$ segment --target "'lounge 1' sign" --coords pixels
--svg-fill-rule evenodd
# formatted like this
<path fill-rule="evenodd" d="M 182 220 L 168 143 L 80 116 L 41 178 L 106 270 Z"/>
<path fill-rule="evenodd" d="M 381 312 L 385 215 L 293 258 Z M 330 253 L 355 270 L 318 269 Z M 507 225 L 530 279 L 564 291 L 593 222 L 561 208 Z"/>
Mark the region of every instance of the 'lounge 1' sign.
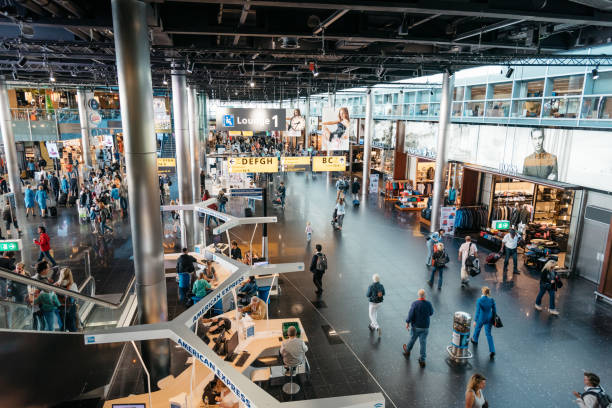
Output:
<path fill-rule="evenodd" d="M 253 131 L 257 132 L 268 131 L 278 131 L 285 130 L 286 114 L 285 109 L 269 109 L 247 108 L 219 108 L 217 112 L 216 125 L 217 123 L 217 130 L 231 131 Z"/>

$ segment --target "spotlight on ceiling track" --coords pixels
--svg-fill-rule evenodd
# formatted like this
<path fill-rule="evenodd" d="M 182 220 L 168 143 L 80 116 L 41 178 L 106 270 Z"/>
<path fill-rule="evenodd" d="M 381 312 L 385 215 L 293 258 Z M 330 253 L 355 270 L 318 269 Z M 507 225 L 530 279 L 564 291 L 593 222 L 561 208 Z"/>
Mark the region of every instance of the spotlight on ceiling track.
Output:
<path fill-rule="evenodd" d="M 249 83 L 249 85 L 252 89 L 253 88 L 255 87 L 255 83 L 252 79 Z"/>
<path fill-rule="evenodd" d="M 513 68 L 509 66 L 506 72 L 505 76 L 506 78 L 510 78 L 512 75 L 514 71 L 514 69 Z"/>
<path fill-rule="evenodd" d="M 592 71 L 592 76 L 593 80 L 597 80 L 599 77 L 598 69 L 596 68 L 595 67 Z"/>
<path fill-rule="evenodd" d="M 165 87 L 166 86 L 168 85 L 168 82 L 165 75 L 164 75 L 162 83 Z"/>
<path fill-rule="evenodd" d="M 49 81 L 52 82 L 56 82 L 56 78 L 54 76 L 53 72 L 50 72 Z"/>
<path fill-rule="evenodd" d="M 25 56 L 21 56 L 18 61 L 17 64 L 18 67 L 23 68 L 26 64 L 28 61 L 26 57 Z"/>

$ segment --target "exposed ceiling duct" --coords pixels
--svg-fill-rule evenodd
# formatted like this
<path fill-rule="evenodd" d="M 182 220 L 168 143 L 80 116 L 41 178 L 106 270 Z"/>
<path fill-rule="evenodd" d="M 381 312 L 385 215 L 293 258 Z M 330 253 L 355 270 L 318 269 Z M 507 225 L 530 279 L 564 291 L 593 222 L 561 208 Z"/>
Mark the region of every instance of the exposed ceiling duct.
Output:
<path fill-rule="evenodd" d="M 605 11 L 612 11 L 612 0 L 570 0 L 573 2 Z"/>

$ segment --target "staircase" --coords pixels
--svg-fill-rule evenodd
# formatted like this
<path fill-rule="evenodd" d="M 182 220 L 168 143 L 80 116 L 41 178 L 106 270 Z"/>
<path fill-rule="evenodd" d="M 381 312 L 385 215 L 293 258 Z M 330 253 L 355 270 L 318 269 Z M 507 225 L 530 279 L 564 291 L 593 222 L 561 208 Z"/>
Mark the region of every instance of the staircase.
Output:
<path fill-rule="evenodd" d="M 169 134 L 164 136 L 161 143 L 161 148 L 159 157 L 166 158 L 172 158 L 176 157 L 176 147 L 175 142 L 174 135 Z"/>

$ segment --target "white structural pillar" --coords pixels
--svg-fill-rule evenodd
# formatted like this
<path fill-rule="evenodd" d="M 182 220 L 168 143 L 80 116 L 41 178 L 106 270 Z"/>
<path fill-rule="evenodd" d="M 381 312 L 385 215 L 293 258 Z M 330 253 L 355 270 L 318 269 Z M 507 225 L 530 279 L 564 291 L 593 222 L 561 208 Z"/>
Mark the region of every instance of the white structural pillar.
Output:
<path fill-rule="evenodd" d="M 366 102 L 364 136 L 363 170 L 362 191 L 362 196 L 364 201 L 368 194 L 370 174 L 370 162 L 373 132 L 373 119 L 372 115 L 373 111 L 372 102 L 372 90 L 368 89 L 366 92 Z"/>
<path fill-rule="evenodd" d="M 176 148 L 176 156 L 177 178 L 179 198 L 180 204 L 185 205 L 194 204 L 193 200 L 190 143 L 190 139 L 188 119 L 188 101 L 185 71 L 185 67 L 181 64 L 174 63 L 172 73 L 172 98 L 175 142 Z M 181 210 L 180 219 L 181 223 L 181 246 L 193 251 L 194 239 L 193 211 Z"/>
<path fill-rule="evenodd" d="M 430 231 L 434 232 L 438 230 L 440 226 L 440 216 L 441 208 L 444 203 L 444 195 L 445 187 L 444 178 L 447 164 L 446 149 L 447 139 L 451 113 L 451 99 L 454 77 L 447 69 L 443 75 L 442 90 L 439 123 L 439 128 L 437 142 L 437 154 L 435 166 L 433 193 L 433 198 L 431 218 Z"/>
<path fill-rule="evenodd" d="M 306 119 L 305 128 L 305 148 L 306 150 L 310 147 L 311 143 L 311 135 L 310 137 L 311 131 L 310 125 L 311 109 L 311 104 L 310 91 L 309 93 L 306 100 L 306 116 L 305 121 Z"/>
<path fill-rule="evenodd" d="M 200 184 L 200 161 L 199 124 L 198 105 L 197 92 L 194 86 L 188 89 L 188 114 L 190 146 L 190 163 L 191 177 L 192 199 L 193 203 L 198 202 L 202 196 Z M 199 243 L 200 231 L 197 211 L 192 211 L 194 230 L 194 242 Z"/>
<path fill-rule="evenodd" d="M 152 83 L 150 65 L 150 48 L 147 24 L 147 3 L 137 0 L 112 0 L 113 31 L 115 44 L 119 91 L 126 160 L 130 218 L 139 318 L 141 323 L 158 323 L 168 320 L 166 282 L 164 270 L 162 241 L 163 233 L 159 204 L 159 187 L 158 183 L 156 142 L 154 124 Z M 148 366 L 153 384 L 169 375 L 170 361 L 170 351 L 167 340 L 149 340 L 141 343 L 144 359 Z"/>
<path fill-rule="evenodd" d="M 77 88 L 77 99 L 81 132 L 82 155 L 83 159 L 83 177 L 86 178 L 86 174 L 92 167 L 90 143 L 90 138 L 91 134 L 89 126 L 87 111 L 86 91 L 82 88 Z"/>
<path fill-rule="evenodd" d="M 17 207 L 23 208 L 23 195 L 21 186 L 19 165 L 18 167 L 15 139 L 12 126 L 12 122 L 9 108 L 8 91 L 4 76 L 0 76 L 0 126 L 5 153 L 7 170 L 8 174 L 10 189 L 14 193 Z"/>

